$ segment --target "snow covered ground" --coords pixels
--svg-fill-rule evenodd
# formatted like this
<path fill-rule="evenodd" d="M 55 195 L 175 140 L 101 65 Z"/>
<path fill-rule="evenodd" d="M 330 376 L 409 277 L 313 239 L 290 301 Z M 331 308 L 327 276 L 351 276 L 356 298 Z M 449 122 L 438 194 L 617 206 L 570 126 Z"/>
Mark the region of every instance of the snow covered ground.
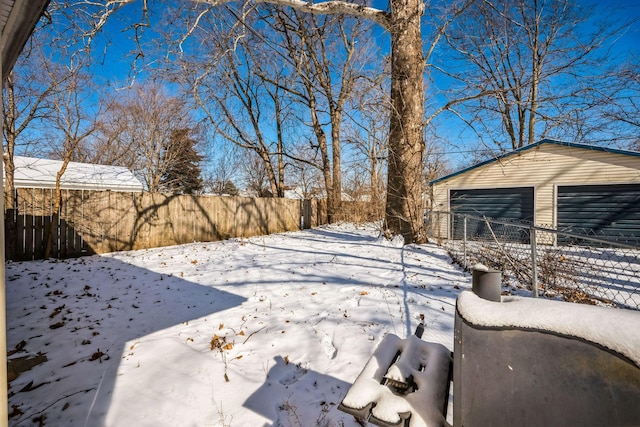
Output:
<path fill-rule="evenodd" d="M 344 225 L 269 236 L 118 253 L 61 261 L 39 261 L 7 264 L 7 312 L 10 370 L 19 375 L 9 383 L 10 425 L 15 426 L 277 426 L 359 426 L 353 417 L 336 408 L 386 332 L 406 338 L 422 320 L 428 325 L 423 339 L 453 348 L 454 301 L 461 290 L 470 288 L 470 277 L 453 265 L 445 251 L 435 245 L 405 246 L 379 238 L 375 228 Z"/>

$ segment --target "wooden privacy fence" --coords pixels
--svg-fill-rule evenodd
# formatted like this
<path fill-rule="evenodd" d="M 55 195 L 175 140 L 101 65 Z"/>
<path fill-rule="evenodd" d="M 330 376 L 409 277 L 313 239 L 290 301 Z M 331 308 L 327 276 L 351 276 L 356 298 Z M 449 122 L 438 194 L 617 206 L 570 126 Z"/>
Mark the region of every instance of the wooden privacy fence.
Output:
<path fill-rule="evenodd" d="M 43 259 L 48 227 L 54 226 L 51 257 L 62 258 L 98 253 L 149 248 L 196 242 L 216 241 L 233 237 L 243 237 L 298 230 L 303 225 L 308 228 L 323 223 L 318 201 L 312 200 L 303 201 L 290 199 L 201 196 L 78 190 L 65 190 L 59 215 L 53 215 L 53 191 L 49 189 L 17 189 L 15 209 L 7 209 L 5 213 L 6 259 L 17 260 Z"/>

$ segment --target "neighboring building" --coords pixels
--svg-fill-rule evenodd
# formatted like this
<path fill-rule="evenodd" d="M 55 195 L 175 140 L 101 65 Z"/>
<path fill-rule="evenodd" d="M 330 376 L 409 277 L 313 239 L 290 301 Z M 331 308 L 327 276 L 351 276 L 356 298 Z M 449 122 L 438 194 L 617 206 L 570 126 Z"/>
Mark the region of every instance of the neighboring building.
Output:
<path fill-rule="evenodd" d="M 432 210 L 453 212 L 533 223 L 540 226 L 555 227 L 561 231 L 587 232 L 606 237 L 626 236 L 640 240 L 640 153 L 575 143 L 562 142 L 546 139 L 435 180 L 430 183 L 432 192 Z M 440 232 L 444 235 L 450 235 L 449 223 L 440 222 Z"/>
<path fill-rule="evenodd" d="M 126 192 L 143 192 L 143 185 L 130 170 L 124 167 L 104 165 L 98 165 L 74 162 L 70 162 L 61 180 L 61 189 L 86 190 L 106 190 Z M 15 188 L 55 188 L 56 176 L 62 165 L 63 161 L 15 156 L 14 161 L 15 166 L 14 181 Z"/>

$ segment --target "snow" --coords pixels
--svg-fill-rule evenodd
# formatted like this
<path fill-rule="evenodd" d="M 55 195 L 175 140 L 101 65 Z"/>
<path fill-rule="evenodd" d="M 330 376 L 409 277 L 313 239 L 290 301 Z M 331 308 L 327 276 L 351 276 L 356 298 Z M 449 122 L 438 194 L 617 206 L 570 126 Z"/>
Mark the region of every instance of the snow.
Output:
<path fill-rule="evenodd" d="M 503 296 L 501 302 L 494 302 L 483 299 L 468 290 L 460 294 L 457 303 L 461 317 L 476 326 L 485 327 L 510 327 L 543 330 L 557 333 L 562 335 L 579 338 L 599 344 L 604 347 L 624 355 L 640 367 L 640 311 L 617 309 L 542 299 Z"/>
<path fill-rule="evenodd" d="M 124 167 L 73 162 L 69 162 L 60 183 L 62 189 L 108 190 L 130 192 L 140 192 L 144 189 L 142 184 L 128 168 Z M 14 184 L 16 188 L 55 188 L 56 176 L 62 166 L 63 162 L 59 160 L 44 159 L 18 156 L 14 156 L 15 171 L 14 176 Z"/>
<path fill-rule="evenodd" d="M 372 416 L 391 425 L 400 424 L 404 414 L 410 414 L 409 427 L 442 426 L 444 419 L 441 413 L 449 380 L 449 369 L 451 361 L 450 351 L 440 344 L 424 341 L 414 335 L 402 340 L 392 334 L 387 334 L 343 400 L 343 404 L 349 408 L 361 409 L 372 403 Z M 406 385 L 406 379 L 411 376 L 415 382 L 416 390 L 403 396 L 393 392 L 389 386 L 382 384 L 383 377 Z M 400 351 L 399 359 L 392 364 L 394 357 Z"/>
<path fill-rule="evenodd" d="M 22 372 L 9 384 L 9 423 L 13 426 L 50 425 L 89 426 L 360 426 L 354 418 L 336 408 L 385 335 L 411 336 L 421 321 L 427 325 L 423 340 L 438 343 L 452 351 L 455 301 L 461 289 L 470 289 L 470 277 L 453 266 L 445 251 L 432 244 L 402 246 L 401 241 L 384 241 L 374 227 L 343 225 L 268 236 L 116 253 L 62 261 L 37 261 L 7 264 L 7 334 L 9 357 L 15 364 L 21 358 L 45 355 L 47 360 Z"/>

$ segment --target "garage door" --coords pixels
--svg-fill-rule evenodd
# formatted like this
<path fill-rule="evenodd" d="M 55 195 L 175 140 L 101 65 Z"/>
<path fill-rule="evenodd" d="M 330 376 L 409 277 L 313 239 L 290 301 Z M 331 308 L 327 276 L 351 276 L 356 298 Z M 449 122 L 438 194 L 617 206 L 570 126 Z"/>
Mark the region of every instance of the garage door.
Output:
<path fill-rule="evenodd" d="M 451 190 L 450 195 L 450 207 L 452 212 L 462 214 L 499 219 L 517 222 L 532 223 L 534 219 L 534 187 L 520 187 L 518 188 L 480 189 L 472 190 Z M 491 231 L 505 240 L 528 242 L 529 238 L 527 230 L 517 230 L 512 227 L 498 225 L 492 226 L 492 230 L 488 229 L 486 224 L 482 221 L 469 221 L 467 225 L 468 238 L 475 239 L 485 239 L 491 237 Z M 462 219 L 457 215 L 454 220 L 452 233 L 455 239 L 462 238 L 463 232 Z"/>
<path fill-rule="evenodd" d="M 559 186 L 557 198 L 558 227 L 559 231 L 568 231 L 580 234 L 587 234 L 602 238 L 636 244 L 640 243 L 640 184 L 624 184 L 622 185 L 565 186 Z M 558 242 L 567 243 L 572 239 L 560 237 Z"/>

